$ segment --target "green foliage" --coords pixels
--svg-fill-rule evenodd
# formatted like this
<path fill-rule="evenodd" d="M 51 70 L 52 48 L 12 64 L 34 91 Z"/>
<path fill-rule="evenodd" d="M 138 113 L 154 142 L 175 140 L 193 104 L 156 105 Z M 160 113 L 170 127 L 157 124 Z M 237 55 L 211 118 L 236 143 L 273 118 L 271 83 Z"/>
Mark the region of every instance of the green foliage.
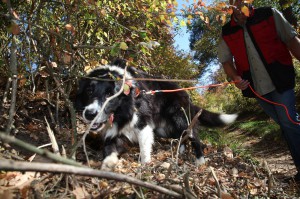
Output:
<path fill-rule="evenodd" d="M 162 74 L 165 75 L 170 78 L 177 79 L 194 79 L 198 77 L 199 75 L 199 71 L 197 70 L 197 66 L 195 63 L 191 62 L 191 56 L 181 51 L 177 51 L 174 49 L 175 48 L 162 46 L 163 47 L 158 48 L 152 53 L 153 57 L 152 62 L 155 67 L 151 69 L 151 72 L 156 75 Z M 190 84 L 184 85 L 183 83 L 183 86 L 192 85 Z"/>
<path fill-rule="evenodd" d="M 251 135 L 263 137 L 264 136 L 267 134 L 274 132 L 279 131 L 279 127 L 276 123 L 272 121 L 272 122 L 264 120 L 258 120 L 254 121 L 248 121 L 239 123 L 238 126 L 239 129 L 244 132 L 247 132 L 247 134 L 251 134 Z"/>
<path fill-rule="evenodd" d="M 220 32 L 222 24 L 217 18 L 222 14 L 219 10 L 213 9 L 206 9 L 200 8 L 201 11 L 207 18 L 205 22 L 201 16 L 193 18 L 191 25 L 187 26 L 190 32 L 190 47 L 194 52 L 193 59 L 199 63 L 199 69 L 201 75 L 209 65 L 216 62 L 217 52 L 217 46 L 220 35 Z M 206 22 L 209 21 L 209 23 Z"/>

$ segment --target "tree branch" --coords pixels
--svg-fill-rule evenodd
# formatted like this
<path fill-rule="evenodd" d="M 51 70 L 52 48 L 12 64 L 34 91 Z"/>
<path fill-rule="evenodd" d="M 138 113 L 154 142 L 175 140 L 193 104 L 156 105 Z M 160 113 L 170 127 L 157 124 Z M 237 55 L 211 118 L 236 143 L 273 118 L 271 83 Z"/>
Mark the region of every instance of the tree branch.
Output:
<path fill-rule="evenodd" d="M 135 178 L 121 174 L 117 174 L 113 172 L 102 171 L 89 168 L 78 167 L 66 165 L 50 163 L 32 163 L 16 161 L 1 159 L 0 170 L 9 171 L 27 171 L 46 172 L 59 173 L 74 174 L 84 176 L 93 177 L 97 177 L 124 182 L 135 185 L 140 186 L 156 191 L 160 193 L 169 195 L 178 198 L 184 197 L 180 194 L 157 185 L 148 182 L 144 182 Z"/>
<path fill-rule="evenodd" d="M 32 145 L 22 141 L 14 137 L 7 135 L 3 132 L 0 131 L 0 140 L 3 140 L 3 142 L 15 144 L 16 145 L 31 152 L 38 154 L 47 158 L 55 161 L 60 163 L 67 164 L 71 165 L 76 166 L 82 167 L 83 165 L 73 160 L 64 158 L 60 156 L 54 154 L 47 150 L 40 149 Z M 1 163 L 2 165 L 2 160 Z"/>
<path fill-rule="evenodd" d="M 12 90 L 10 106 L 9 113 L 9 117 L 6 128 L 6 133 L 9 134 L 13 128 L 14 119 L 16 106 L 17 87 L 17 82 L 18 76 L 17 78 L 18 73 L 17 68 L 17 51 L 16 36 L 14 35 L 12 35 L 11 51 L 10 58 L 10 70 L 12 77 Z"/>

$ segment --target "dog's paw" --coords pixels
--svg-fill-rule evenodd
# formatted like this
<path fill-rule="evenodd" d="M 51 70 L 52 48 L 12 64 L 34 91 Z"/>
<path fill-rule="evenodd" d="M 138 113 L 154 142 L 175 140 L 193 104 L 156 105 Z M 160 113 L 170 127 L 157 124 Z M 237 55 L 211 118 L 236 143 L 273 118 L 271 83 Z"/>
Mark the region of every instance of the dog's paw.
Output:
<path fill-rule="evenodd" d="M 143 156 L 142 154 L 141 158 L 141 162 L 142 164 L 146 164 L 151 162 L 151 155 L 145 155 Z"/>
<path fill-rule="evenodd" d="M 196 166 L 200 166 L 205 164 L 205 162 L 206 162 L 204 157 L 203 156 L 201 157 L 196 159 L 196 163 L 195 161 Z"/>
<path fill-rule="evenodd" d="M 117 153 L 113 153 L 111 154 L 104 159 L 101 167 L 101 170 L 106 171 L 112 171 L 116 166 L 119 160 L 118 155 Z"/>

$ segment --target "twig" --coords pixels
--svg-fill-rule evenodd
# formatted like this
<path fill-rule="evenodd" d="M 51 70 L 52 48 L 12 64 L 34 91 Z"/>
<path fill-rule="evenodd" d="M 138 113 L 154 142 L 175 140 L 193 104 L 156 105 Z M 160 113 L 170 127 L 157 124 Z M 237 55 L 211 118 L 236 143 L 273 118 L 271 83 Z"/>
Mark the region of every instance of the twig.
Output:
<path fill-rule="evenodd" d="M 180 194 L 183 194 L 182 186 L 177 185 L 179 184 L 174 184 L 168 185 L 169 184 L 165 185 L 166 187 L 167 188 Z"/>
<path fill-rule="evenodd" d="M 43 156 L 50 159 L 60 163 L 67 164 L 80 167 L 83 167 L 83 165 L 73 160 L 64 158 L 60 156 L 54 154 L 47 150 L 39 149 L 36 147 L 32 145 L 22 141 L 16 138 L 5 134 L 4 132 L 0 131 L 0 140 L 2 140 L 7 143 L 11 143 L 16 145 L 31 152 L 36 153 L 39 155 Z M 1 163 L 2 165 L 2 160 Z"/>
<path fill-rule="evenodd" d="M 131 186 L 131 187 L 135 193 L 138 197 L 139 198 L 145 199 L 144 198 L 144 196 L 141 196 L 137 190 L 136 190 L 134 186 Z"/>
<path fill-rule="evenodd" d="M 172 170 L 172 165 L 171 163 L 168 169 L 167 174 L 166 173 L 165 178 L 163 182 L 165 184 L 168 179 L 170 178 Z"/>
<path fill-rule="evenodd" d="M 188 199 L 195 199 L 198 197 L 196 197 L 190 193 L 185 190 L 182 186 L 176 185 L 166 185 L 166 187 L 178 193 L 183 195 L 182 199 L 183 198 Z"/>
<path fill-rule="evenodd" d="M 54 72 L 51 67 L 50 68 L 51 63 L 47 62 L 47 68 L 49 73 L 55 82 L 59 91 L 64 99 L 65 100 L 65 104 L 69 110 L 70 114 L 71 122 L 73 133 L 72 142 L 73 146 L 77 146 L 77 138 L 76 121 L 76 113 L 72 103 L 64 88 L 63 83 L 61 83 L 59 79 L 55 76 Z"/>
<path fill-rule="evenodd" d="M 175 192 L 167 189 L 163 187 L 155 185 L 151 183 L 142 181 L 132 177 L 123 174 L 119 174 L 112 172 L 97 170 L 89 168 L 78 167 L 67 165 L 58 164 L 50 163 L 31 163 L 2 159 L 1 161 L 0 170 L 9 171 L 25 171 L 48 172 L 59 173 L 74 174 L 84 176 L 93 177 L 97 177 L 124 182 L 140 186 L 165 194 L 182 199 L 182 195 Z"/>
<path fill-rule="evenodd" d="M 200 109 L 194 117 L 191 122 L 190 124 L 189 121 L 187 121 L 189 125 L 188 128 L 184 131 L 180 138 L 177 149 L 176 158 L 176 163 L 178 166 L 178 159 L 179 149 L 182 143 L 184 143 L 188 138 L 192 138 L 193 137 L 192 132 L 193 128 L 198 120 L 199 116 L 202 114 L 202 110 L 204 109 Z M 187 132 L 183 138 L 182 136 L 184 133 L 185 132 Z"/>
<path fill-rule="evenodd" d="M 11 46 L 10 63 L 10 71 L 12 75 L 12 90 L 10 106 L 9 113 L 9 117 L 6 128 L 6 132 L 8 135 L 11 131 L 13 127 L 15 113 L 16 105 L 17 87 L 17 77 L 18 73 L 17 68 L 17 51 L 16 36 L 14 35 L 13 34 Z"/>
<path fill-rule="evenodd" d="M 218 178 L 217 177 L 214 171 L 213 167 L 209 167 L 211 171 L 213 177 L 215 181 L 217 186 L 218 194 L 218 195 L 220 199 L 222 195 L 221 194 L 221 189 Z"/>
<path fill-rule="evenodd" d="M 57 128 L 61 127 L 60 126 L 59 117 L 59 93 L 57 93 L 56 96 L 56 103 L 55 110 L 56 108 L 55 113 L 55 117 L 56 123 L 55 123 Z"/>
<path fill-rule="evenodd" d="M 8 100 L 7 99 L 9 92 L 10 86 L 12 81 L 11 77 L 9 77 L 6 84 L 5 90 L 3 96 L 3 108 L 4 106 L 7 102 Z"/>
<path fill-rule="evenodd" d="M 267 172 L 268 178 L 268 197 L 270 197 L 272 188 L 274 183 L 275 183 L 275 180 L 274 179 L 271 171 L 266 160 L 265 161 L 264 159 L 263 164 Z"/>
<path fill-rule="evenodd" d="M 259 175 L 255 167 L 255 166 L 251 160 L 250 163 L 254 171 L 257 178 L 259 178 Z"/>
<path fill-rule="evenodd" d="M 61 156 L 60 151 L 59 153 L 59 148 L 54 134 L 46 118 L 47 117 L 44 117 L 46 122 L 47 126 L 46 128 L 51 142 L 52 143 L 52 147 L 54 154 Z"/>
<path fill-rule="evenodd" d="M 184 193 L 188 193 L 188 198 L 194 198 L 196 199 L 197 197 L 195 193 L 194 194 L 190 187 L 189 182 L 189 172 L 188 172 L 186 173 L 185 173 L 183 177 L 184 187 L 186 192 Z"/>
<path fill-rule="evenodd" d="M 112 46 L 102 46 L 88 45 L 73 45 L 73 49 L 78 49 L 82 48 L 87 49 L 108 49 L 108 50 L 112 49 Z"/>
<path fill-rule="evenodd" d="M 63 145 L 62 146 L 62 152 L 61 153 L 62 157 L 67 158 L 66 151 Z"/>
<path fill-rule="evenodd" d="M 49 146 L 53 145 L 51 144 L 53 143 L 47 143 L 49 144 L 45 144 L 37 147 L 38 149 L 43 148 Z M 32 162 L 36 155 L 36 152 L 35 154 L 29 157 L 28 160 L 30 162 Z"/>

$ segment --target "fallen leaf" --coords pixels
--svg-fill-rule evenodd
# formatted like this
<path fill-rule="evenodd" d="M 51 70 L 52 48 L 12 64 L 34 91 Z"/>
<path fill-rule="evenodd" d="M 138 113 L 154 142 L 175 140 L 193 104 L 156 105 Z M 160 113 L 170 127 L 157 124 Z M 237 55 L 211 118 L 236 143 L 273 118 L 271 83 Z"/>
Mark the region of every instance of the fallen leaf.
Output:
<path fill-rule="evenodd" d="M 165 178 L 165 174 L 159 173 L 156 177 L 157 180 L 160 181 L 164 180 Z"/>
<path fill-rule="evenodd" d="M 16 196 L 16 192 L 15 191 L 10 189 L 8 190 L 1 190 L 0 188 L 0 198 L 6 199 L 10 199 L 17 198 Z"/>
<path fill-rule="evenodd" d="M 125 50 L 129 49 L 128 48 L 127 44 L 125 42 L 121 42 L 120 45 L 120 49 Z"/>
<path fill-rule="evenodd" d="M 11 30 L 12 34 L 17 35 L 20 33 L 20 28 L 18 24 L 14 23 L 12 23 L 11 28 Z"/>
<path fill-rule="evenodd" d="M 221 199 L 235 199 L 228 193 L 222 192 L 221 195 Z"/>
<path fill-rule="evenodd" d="M 74 190 L 71 192 L 75 195 L 76 199 L 83 199 L 90 198 L 90 194 L 86 191 L 85 187 L 76 186 Z"/>
<path fill-rule="evenodd" d="M 232 149 L 227 146 L 223 149 L 224 156 L 225 155 L 227 158 L 232 159 L 233 157 L 233 153 Z"/>

